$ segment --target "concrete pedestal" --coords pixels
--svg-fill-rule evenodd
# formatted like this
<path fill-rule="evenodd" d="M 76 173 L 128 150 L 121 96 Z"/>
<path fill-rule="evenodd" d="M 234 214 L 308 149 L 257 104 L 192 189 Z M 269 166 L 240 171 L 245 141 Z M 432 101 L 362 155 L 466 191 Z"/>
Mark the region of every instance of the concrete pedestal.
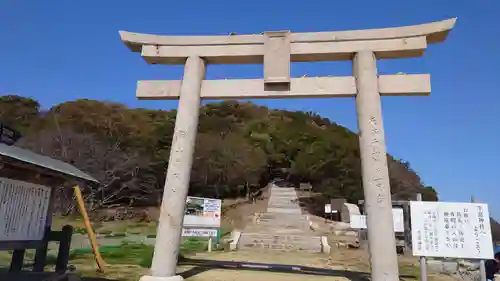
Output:
<path fill-rule="evenodd" d="M 166 277 L 149 276 L 145 275 L 147 276 L 142 276 L 139 281 L 182 281 L 184 280 L 182 276 L 178 275 Z"/>

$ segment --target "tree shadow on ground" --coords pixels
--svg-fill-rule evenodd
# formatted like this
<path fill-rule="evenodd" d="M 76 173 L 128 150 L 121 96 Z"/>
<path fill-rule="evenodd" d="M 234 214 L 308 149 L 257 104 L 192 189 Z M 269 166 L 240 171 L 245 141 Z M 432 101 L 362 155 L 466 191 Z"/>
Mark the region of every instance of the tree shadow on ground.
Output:
<path fill-rule="evenodd" d="M 186 279 L 206 271 L 213 269 L 244 270 L 253 271 L 259 271 L 296 274 L 324 276 L 340 276 L 345 277 L 351 280 L 359 280 L 366 281 L 370 280 L 370 274 L 365 272 L 339 270 L 320 268 L 298 265 L 283 265 L 247 262 L 231 261 L 222 261 L 199 259 L 184 259 L 178 263 L 181 265 L 187 265 L 195 267 L 178 274 Z M 416 276 L 410 275 L 401 275 L 400 278 L 407 278 L 416 279 Z"/>

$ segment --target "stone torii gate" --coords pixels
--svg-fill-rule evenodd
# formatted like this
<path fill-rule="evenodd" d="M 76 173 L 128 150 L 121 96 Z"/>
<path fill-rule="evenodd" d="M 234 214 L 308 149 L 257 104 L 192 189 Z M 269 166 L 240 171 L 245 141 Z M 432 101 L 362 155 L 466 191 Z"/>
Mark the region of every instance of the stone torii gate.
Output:
<path fill-rule="evenodd" d="M 134 52 L 140 52 L 143 59 L 149 64 L 185 64 L 183 81 L 139 81 L 137 87 L 137 99 L 179 100 L 179 103 L 165 184 L 154 255 L 150 274 L 140 280 L 183 280 L 175 273 L 181 235 L 185 204 L 188 191 L 199 116 L 200 99 L 234 99 L 338 97 L 355 97 L 356 101 L 364 194 L 366 206 L 372 281 L 398 281 L 399 276 L 393 229 L 391 200 L 380 96 L 424 96 L 430 93 L 430 74 L 404 75 L 377 75 L 376 59 L 422 57 L 427 45 L 444 41 L 457 19 L 449 19 L 443 21 L 403 27 L 348 31 L 307 33 L 293 33 L 289 31 L 265 32 L 259 35 L 211 36 L 163 36 L 120 31 L 121 40 Z M 345 77 L 316 77 L 290 78 L 290 62 L 337 61 L 352 60 L 354 75 Z M 264 79 L 204 80 L 206 64 L 264 64 Z"/>

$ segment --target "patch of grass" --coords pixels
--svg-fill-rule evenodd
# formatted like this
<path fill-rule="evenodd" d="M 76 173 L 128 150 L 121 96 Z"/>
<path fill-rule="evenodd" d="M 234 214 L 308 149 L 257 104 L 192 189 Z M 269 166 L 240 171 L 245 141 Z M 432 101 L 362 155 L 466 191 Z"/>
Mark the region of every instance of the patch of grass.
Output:
<path fill-rule="evenodd" d="M 230 234 L 231 233 L 231 229 L 227 227 L 221 227 L 219 231 L 220 231 L 220 238 L 224 237 Z"/>
<path fill-rule="evenodd" d="M 186 239 L 185 239 L 182 244 L 180 248 L 180 252 L 183 254 L 189 254 L 203 251 L 207 249 L 208 243 L 207 239 L 203 238 L 194 237 L 190 237 Z"/>
<path fill-rule="evenodd" d="M 138 265 L 145 268 L 150 267 L 151 262 L 154 249 L 153 245 L 135 244 L 121 244 L 123 245 L 112 247 L 104 247 L 100 248 L 100 252 L 102 256 L 106 263 L 111 264 L 127 264 Z M 92 259 L 92 251 L 85 251 L 88 249 L 79 249 L 71 252 L 70 257 L 71 260 L 74 261 L 85 259 Z"/>
<path fill-rule="evenodd" d="M 399 271 L 400 275 L 405 275 L 414 276 L 418 278 L 419 278 L 420 274 L 420 267 L 415 265 L 409 264 L 399 264 Z"/>
<path fill-rule="evenodd" d="M 109 233 L 111 234 L 107 234 L 103 237 L 108 238 L 112 238 L 125 237 L 128 235 L 125 233 Z"/>
<path fill-rule="evenodd" d="M 73 230 L 73 234 L 86 234 L 88 233 L 86 228 L 78 227 L 74 227 Z"/>
<path fill-rule="evenodd" d="M 107 246 L 100 248 L 100 252 L 106 263 L 118 265 L 121 264 L 137 265 L 143 268 L 148 268 L 151 266 L 154 249 L 153 245 L 130 243 L 123 243 L 118 246 Z M 182 243 L 180 251 L 181 258 L 185 255 L 187 255 L 206 250 L 207 246 L 207 240 L 196 238 L 188 238 Z M 75 249 L 70 254 L 70 258 L 71 262 L 77 262 L 86 259 L 93 260 L 93 254 L 91 249 Z"/>
<path fill-rule="evenodd" d="M 149 234 L 145 237 L 150 238 L 156 238 L 157 235 L 155 234 Z"/>
<path fill-rule="evenodd" d="M 129 226 L 132 228 L 136 228 L 147 227 L 148 225 L 148 223 L 144 222 L 140 222 L 132 225 Z"/>

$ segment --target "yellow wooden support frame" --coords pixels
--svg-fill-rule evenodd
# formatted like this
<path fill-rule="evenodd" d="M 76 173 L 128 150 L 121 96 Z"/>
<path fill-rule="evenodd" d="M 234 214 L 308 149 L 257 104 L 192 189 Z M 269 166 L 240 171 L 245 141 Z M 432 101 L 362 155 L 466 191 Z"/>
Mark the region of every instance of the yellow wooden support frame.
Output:
<path fill-rule="evenodd" d="M 97 266 L 97 271 L 103 273 L 104 269 L 105 263 L 99 251 L 96 237 L 91 225 L 85 206 L 84 201 L 82 194 L 78 185 L 74 186 L 74 192 L 79 210 L 83 218 L 84 222 L 88 235 L 89 239 L 94 255 Z"/>

